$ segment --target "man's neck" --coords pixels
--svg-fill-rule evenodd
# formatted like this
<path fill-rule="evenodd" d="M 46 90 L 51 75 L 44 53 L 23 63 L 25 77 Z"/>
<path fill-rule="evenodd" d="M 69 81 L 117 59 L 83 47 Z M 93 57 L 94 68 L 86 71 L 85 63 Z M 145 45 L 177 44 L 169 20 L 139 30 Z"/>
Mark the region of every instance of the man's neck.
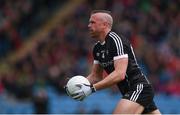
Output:
<path fill-rule="evenodd" d="M 110 29 L 106 29 L 99 37 L 99 40 L 102 44 L 104 42 L 106 37 L 109 32 L 110 31 L 112 31 Z"/>

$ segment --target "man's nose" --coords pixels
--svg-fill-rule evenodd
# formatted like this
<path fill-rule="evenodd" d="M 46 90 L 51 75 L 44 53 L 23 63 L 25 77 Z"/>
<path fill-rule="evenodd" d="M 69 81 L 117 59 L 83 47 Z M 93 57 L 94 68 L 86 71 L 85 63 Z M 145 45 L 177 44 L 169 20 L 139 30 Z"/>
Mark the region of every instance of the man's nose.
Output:
<path fill-rule="evenodd" d="M 91 24 L 88 24 L 88 28 L 92 27 L 91 26 Z"/>

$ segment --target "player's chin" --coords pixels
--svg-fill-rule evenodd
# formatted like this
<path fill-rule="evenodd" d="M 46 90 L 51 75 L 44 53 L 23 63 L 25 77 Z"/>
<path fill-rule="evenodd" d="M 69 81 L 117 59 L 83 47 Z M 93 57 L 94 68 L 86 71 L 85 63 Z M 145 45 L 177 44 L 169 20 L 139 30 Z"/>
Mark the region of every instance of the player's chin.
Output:
<path fill-rule="evenodd" d="M 96 38 L 96 34 L 93 32 L 89 32 L 89 33 L 92 38 Z"/>
<path fill-rule="evenodd" d="M 92 32 L 89 32 L 90 35 L 93 39 L 94 35 Z"/>
<path fill-rule="evenodd" d="M 97 37 L 95 35 L 91 35 L 91 39 L 92 38 L 96 39 Z"/>
<path fill-rule="evenodd" d="M 90 35 L 94 33 L 92 30 L 89 30 L 89 33 Z"/>

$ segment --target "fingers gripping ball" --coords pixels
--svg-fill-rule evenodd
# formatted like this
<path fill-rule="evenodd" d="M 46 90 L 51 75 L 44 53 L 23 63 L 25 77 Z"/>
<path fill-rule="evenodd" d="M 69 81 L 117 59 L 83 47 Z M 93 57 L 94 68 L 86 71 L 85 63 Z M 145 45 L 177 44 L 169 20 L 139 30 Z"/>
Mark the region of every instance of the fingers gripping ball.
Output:
<path fill-rule="evenodd" d="M 78 75 L 76 76 L 75 76 L 70 79 L 69 80 L 67 83 L 66 88 L 66 92 L 67 92 L 69 96 L 73 97 L 74 95 L 72 94 L 76 94 L 74 93 L 81 89 L 81 84 L 89 85 L 90 87 L 90 83 L 87 78 L 86 78 L 82 76 Z"/>

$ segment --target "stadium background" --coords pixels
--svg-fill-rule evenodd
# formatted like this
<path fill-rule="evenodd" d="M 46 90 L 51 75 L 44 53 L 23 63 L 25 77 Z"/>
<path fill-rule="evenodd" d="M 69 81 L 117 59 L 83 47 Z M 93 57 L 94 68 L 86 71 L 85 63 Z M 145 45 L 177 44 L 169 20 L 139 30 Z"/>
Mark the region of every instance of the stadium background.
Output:
<path fill-rule="evenodd" d="M 82 102 L 78 102 L 73 100 L 65 94 L 63 87 L 67 78 L 79 74 L 86 76 L 89 72 L 92 64 L 92 57 L 91 52 L 94 42 L 89 36 L 87 26 L 90 12 L 94 9 L 102 9 L 111 10 L 114 18 L 114 29 L 128 38 L 131 42 L 135 50 L 136 56 L 141 67 L 150 80 L 154 87 L 156 92 L 155 101 L 157 105 L 162 113 L 180 113 L 180 44 L 180 6 L 180 0 L 1 0 L 0 3 L 0 113 L 22 113 L 20 114 L 30 113 L 111 113 L 117 102 L 121 96 L 116 87 L 114 87 L 100 91 L 90 96 Z"/>

